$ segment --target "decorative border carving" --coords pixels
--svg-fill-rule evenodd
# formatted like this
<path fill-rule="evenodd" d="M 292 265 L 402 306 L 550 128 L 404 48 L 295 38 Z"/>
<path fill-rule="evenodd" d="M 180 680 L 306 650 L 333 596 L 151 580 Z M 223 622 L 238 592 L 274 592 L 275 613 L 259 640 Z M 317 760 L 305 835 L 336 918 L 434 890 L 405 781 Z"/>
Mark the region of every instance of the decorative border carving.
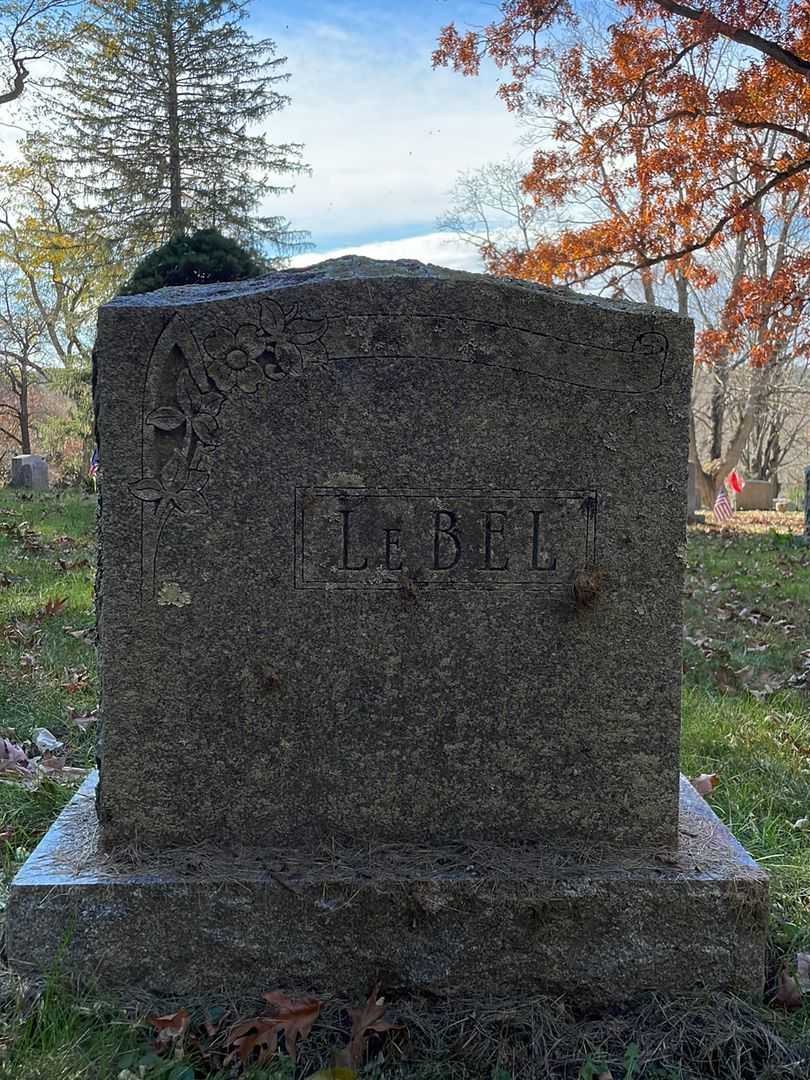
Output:
<path fill-rule="evenodd" d="M 193 331 L 179 313 L 174 314 L 156 342 L 148 363 L 142 401 L 141 475 L 130 483 L 131 494 L 143 503 L 141 537 L 142 596 L 155 597 L 157 587 L 155 573 L 161 535 L 173 514 L 210 514 L 204 492 L 211 473 L 211 458 L 221 437 L 218 416 L 225 400 L 237 394 L 254 395 L 261 385 L 302 376 L 309 369 L 322 366 L 328 357 L 322 340 L 327 328 L 327 320 L 301 317 L 297 304 L 288 309 L 268 298 L 256 305 L 256 322 L 242 323 L 235 331 L 221 328 L 206 336 L 201 348 Z M 162 377 L 167 370 L 174 373 L 173 385 L 165 388 Z"/>

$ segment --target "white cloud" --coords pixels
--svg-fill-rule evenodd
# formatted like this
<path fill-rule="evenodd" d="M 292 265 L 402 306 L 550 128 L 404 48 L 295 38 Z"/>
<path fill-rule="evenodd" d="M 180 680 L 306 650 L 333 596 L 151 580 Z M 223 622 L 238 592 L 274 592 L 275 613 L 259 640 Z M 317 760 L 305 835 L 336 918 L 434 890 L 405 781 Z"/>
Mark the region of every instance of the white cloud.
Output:
<path fill-rule="evenodd" d="M 442 18 L 437 9 L 404 26 L 393 16 L 384 26 L 361 21 L 350 5 L 331 7 L 328 17 L 316 20 L 292 19 L 285 33 L 274 33 L 292 76 L 286 87 L 293 104 L 271 118 L 268 126 L 272 142 L 304 142 L 304 158 L 313 168 L 313 177 L 296 179 L 294 194 L 269 199 L 265 211 L 288 217 L 294 227 L 310 229 L 317 244 L 340 243 L 355 234 L 361 240 L 431 227 L 444 209 L 457 172 L 514 154 L 519 129 L 495 94 L 496 77 L 490 72 L 471 80 L 445 70 L 432 71 L 430 56 Z"/>
<path fill-rule="evenodd" d="M 326 260 L 352 254 L 383 260 L 414 259 L 450 268 L 475 272 L 483 272 L 483 265 L 477 250 L 443 232 L 433 232 L 407 238 L 375 242 L 299 255 L 291 260 L 293 266 L 304 267 Z"/>

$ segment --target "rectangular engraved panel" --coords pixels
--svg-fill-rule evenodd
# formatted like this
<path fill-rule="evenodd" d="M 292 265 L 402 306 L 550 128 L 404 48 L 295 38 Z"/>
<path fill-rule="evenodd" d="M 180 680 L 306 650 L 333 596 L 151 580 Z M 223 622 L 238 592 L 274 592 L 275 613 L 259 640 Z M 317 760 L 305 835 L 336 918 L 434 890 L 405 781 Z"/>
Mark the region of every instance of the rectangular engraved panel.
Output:
<path fill-rule="evenodd" d="M 534 589 L 552 593 L 568 593 L 575 571 L 595 559 L 598 496 L 595 490 L 547 490 L 530 493 L 508 491 L 298 487 L 295 496 L 296 537 L 295 586 L 304 589 L 396 589 L 408 584 L 420 588 Z"/>

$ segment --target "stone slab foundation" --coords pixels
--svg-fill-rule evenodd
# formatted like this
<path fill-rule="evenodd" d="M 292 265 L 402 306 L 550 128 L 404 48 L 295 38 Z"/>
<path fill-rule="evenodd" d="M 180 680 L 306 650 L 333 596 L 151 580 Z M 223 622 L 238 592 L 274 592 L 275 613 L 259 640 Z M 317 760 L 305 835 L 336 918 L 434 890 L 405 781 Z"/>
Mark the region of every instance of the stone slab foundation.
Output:
<path fill-rule="evenodd" d="M 13 881 L 8 907 L 7 954 L 16 972 L 40 975 L 49 972 L 58 953 L 62 968 L 86 984 L 109 990 L 132 988 L 158 996 L 287 988 L 360 998 L 377 979 L 389 993 L 521 995 L 565 993 L 595 1003 L 616 1001 L 644 990 L 678 993 L 710 988 L 756 997 L 762 990 L 767 911 L 767 877 L 684 779 L 681 784 L 679 848 L 675 851 L 636 852 L 552 851 L 540 845 L 388 845 L 364 849 L 240 852 L 228 860 L 199 846 L 129 863 L 100 850 L 94 805 L 95 775 L 90 776 Z"/>

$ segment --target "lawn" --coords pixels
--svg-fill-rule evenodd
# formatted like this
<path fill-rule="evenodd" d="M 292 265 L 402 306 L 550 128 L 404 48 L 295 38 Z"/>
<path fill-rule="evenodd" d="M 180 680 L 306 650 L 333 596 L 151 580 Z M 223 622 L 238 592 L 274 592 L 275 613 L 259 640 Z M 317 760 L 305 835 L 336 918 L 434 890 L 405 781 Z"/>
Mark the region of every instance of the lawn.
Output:
<path fill-rule="evenodd" d="M 794 972 L 799 954 L 810 953 L 810 550 L 793 539 L 801 526 L 799 515 L 741 514 L 725 530 L 709 524 L 690 529 L 685 612 L 683 723 L 683 769 L 688 775 L 715 774 L 717 783 L 709 800 L 740 840 L 772 875 L 770 997 L 782 971 Z M 399 1009 L 411 1039 L 371 1037 L 372 1062 L 362 1075 L 443 1080 L 456 1077 L 508 1080 L 512 1077 L 546 1076 L 579 1080 L 685 1080 L 705 1076 L 725 1080 L 810 1076 L 810 1004 L 787 1011 L 752 1007 L 716 995 L 710 1000 L 637 1002 L 607 1015 L 582 1014 L 574 1003 L 528 1002 L 505 1011 L 468 1006 L 431 1017 Z M 9 744 L 42 745 L 37 775 L 21 779 L 0 773 L 0 848 L 3 889 L 76 786 L 75 771 L 93 765 L 97 690 L 93 644 L 94 498 L 72 494 L 22 495 L 3 490 L 0 494 L 0 732 L 0 756 L 14 753 Z M 6 977 L 0 1017 L 0 1075 L 22 1080 L 158 1080 L 188 1080 L 230 1076 L 190 1033 L 161 1058 L 153 1053 L 153 1032 L 134 1009 L 74 996 L 56 974 L 46 985 L 23 993 Z M 301 1077 L 348 1035 L 345 1014 L 327 1008 L 296 1073 Z M 279 1078 L 295 1074 L 288 1059 L 278 1058 L 272 1069 L 243 1075 Z M 49 750 L 42 728 L 64 746 Z"/>

